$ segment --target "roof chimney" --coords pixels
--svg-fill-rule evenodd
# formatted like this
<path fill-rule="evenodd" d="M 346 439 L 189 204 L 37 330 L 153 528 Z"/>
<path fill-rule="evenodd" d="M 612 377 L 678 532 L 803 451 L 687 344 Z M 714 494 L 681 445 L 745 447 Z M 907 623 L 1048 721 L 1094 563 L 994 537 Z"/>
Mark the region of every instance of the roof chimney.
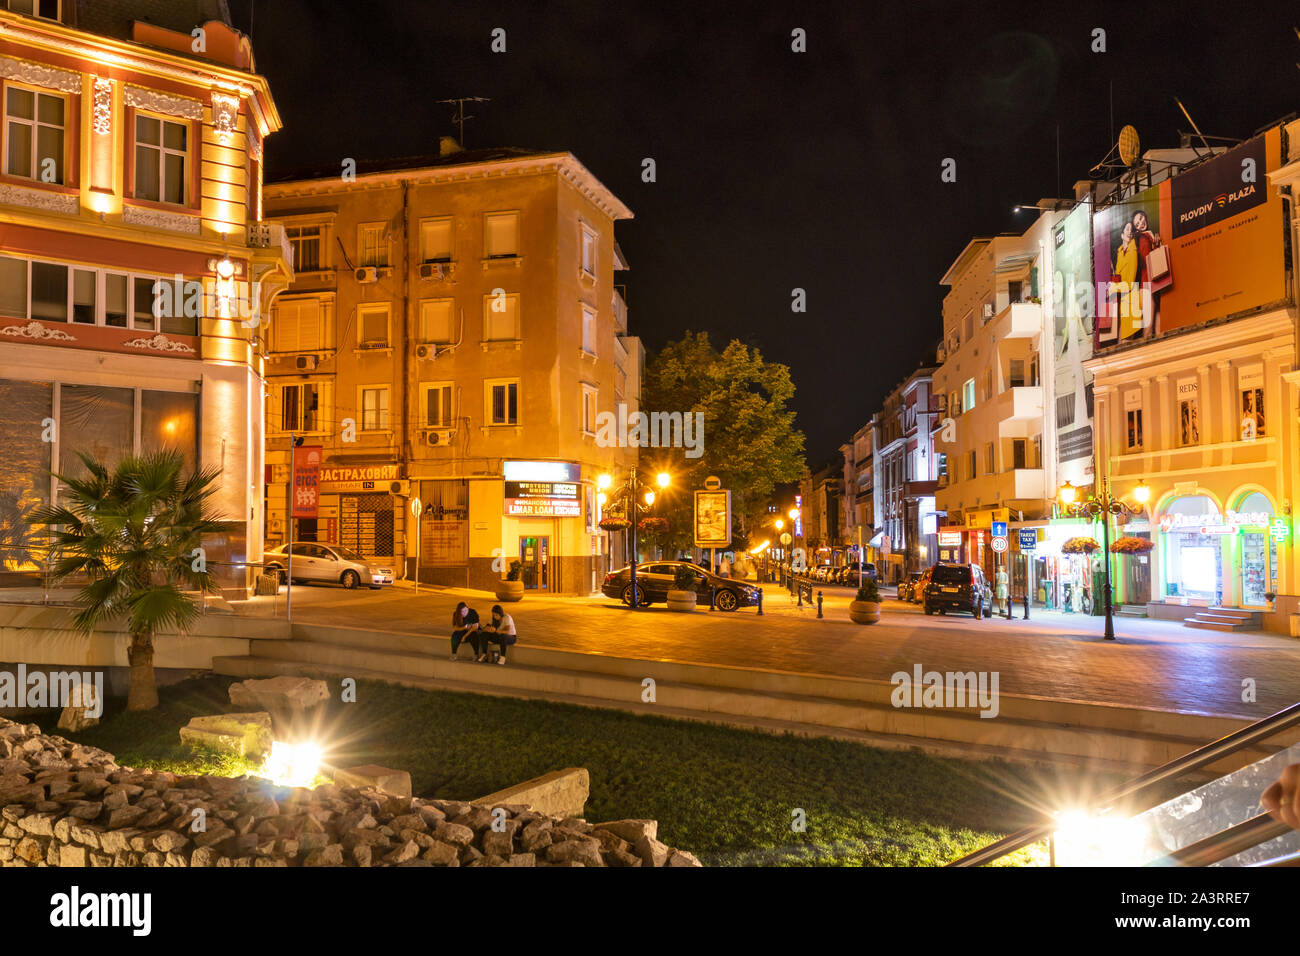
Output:
<path fill-rule="evenodd" d="M 461 151 L 463 149 L 454 136 L 441 136 L 439 143 L 439 157 L 445 157 Z"/>

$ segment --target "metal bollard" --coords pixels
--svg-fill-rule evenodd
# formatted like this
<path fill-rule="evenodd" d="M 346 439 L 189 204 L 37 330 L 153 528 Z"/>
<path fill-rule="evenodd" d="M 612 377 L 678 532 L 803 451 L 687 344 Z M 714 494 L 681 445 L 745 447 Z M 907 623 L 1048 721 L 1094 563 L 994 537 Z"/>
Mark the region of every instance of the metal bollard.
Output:
<path fill-rule="evenodd" d="M 819 590 L 817 593 L 817 618 L 823 618 L 823 593 L 825 592 Z"/>
<path fill-rule="evenodd" d="M 800 580 L 797 584 L 797 599 L 799 608 L 803 606 L 803 584 Z"/>
<path fill-rule="evenodd" d="M 711 596 L 710 611 L 716 611 L 716 593 L 717 589 L 716 585 L 711 587 Z"/>
<path fill-rule="evenodd" d="M 758 594 L 758 599 L 757 612 L 758 616 L 763 616 L 763 597 L 764 593 L 760 586 Z"/>
<path fill-rule="evenodd" d="M 1030 602 L 1028 593 L 1026 593 L 1023 599 L 1024 602 L 1023 606 L 1024 610 L 1024 620 L 1029 620 L 1030 616 Z"/>

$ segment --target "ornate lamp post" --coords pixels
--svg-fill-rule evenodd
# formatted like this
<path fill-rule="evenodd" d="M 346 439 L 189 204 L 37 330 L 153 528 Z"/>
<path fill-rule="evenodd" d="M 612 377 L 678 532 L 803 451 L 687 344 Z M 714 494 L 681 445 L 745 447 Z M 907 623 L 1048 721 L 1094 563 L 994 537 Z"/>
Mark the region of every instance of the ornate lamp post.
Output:
<path fill-rule="evenodd" d="M 1078 517 L 1087 516 L 1095 520 L 1100 517 L 1103 528 L 1105 640 L 1115 640 L 1112 598 L 1112 584 L 1109 553 L 1109 522 L 1112 515 L 1119 517 L 1127 516 L 1142 511 L 1150 497 L 1150 488 L 1141 480 L 1133 492 L 1137 507 L 1130 505 L 1121 498 L 1112 494 L 1109 478 L 1104 478 L 1101 493 L 1084 500 L 1077 500 L 1078 489 L 1067 481 L 1058 492 L 1059 500 L 1068 512 Z"/>
<path fill-rule="evenodd" d="M 618 495 L 626 499 L 625 504 L 630 520 L 632 551 L 630 562 L 630 579 L 632 591 L 632 610 L 638 610 L 640 605 L 637 584 L 637 513 L 638 507 L 648 510 L 655 500 L 654 490 L 645 490 L 644 495 L 644 506 L 638 505 L 638 493 L 641 483 L 637 469 L 633 467 L 629 472 L 629 477 L 619 490 Z M 671 483 L 671 476 L 666 472 L 659 472 L 655 482 L 660 488 L 668 488 Z M 608 474 L 603 474 L 598 477 L 598 487 L 603 490 L 610 488 L 613 483 L 612 477 Z"/>

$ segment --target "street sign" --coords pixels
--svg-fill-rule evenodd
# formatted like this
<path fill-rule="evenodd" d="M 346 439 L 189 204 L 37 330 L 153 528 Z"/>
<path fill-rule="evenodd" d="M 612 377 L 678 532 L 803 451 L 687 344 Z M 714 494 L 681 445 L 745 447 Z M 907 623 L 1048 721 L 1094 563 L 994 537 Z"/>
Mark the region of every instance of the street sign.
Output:
<path fill-rule="evenodd" d="M 997 553 L 1002 553 L 1007 551 L 1008 545 L 1006 537 L 993 537 L 991 543 L 993 551 Z"/>
<path fill-rule="evenodd" d="M 991 535 L 995 538 L 1006 538 L 1008 533 L 1007 522 L 1001 521 L 995 521 L 991 523 Z"/>
<path fill-rule="evenodd" d="M 711 475 L 705 479 L 704 486 L 706 490 L 717 490 L 721 489 L 721 479 L 716 476 Z"/>
<path fill-rule="evenodd" d="M 1025 552 L 1036 550 L 1038 539 L 1038 533 L 1036 528 L 1024 529 L 1019 529 L 1019 547 L 1020 551 Z"/>

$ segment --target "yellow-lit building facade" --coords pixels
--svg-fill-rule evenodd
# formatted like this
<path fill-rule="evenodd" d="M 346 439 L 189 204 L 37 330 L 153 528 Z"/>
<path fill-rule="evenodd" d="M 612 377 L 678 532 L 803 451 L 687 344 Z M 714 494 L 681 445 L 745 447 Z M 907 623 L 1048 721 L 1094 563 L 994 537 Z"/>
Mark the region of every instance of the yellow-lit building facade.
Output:
<path fill-rule="evenodd" d="M 20 531 L 33 509 L 58 498 L 60 484 L 49 473 L 79 473 L 81 451 L 111 465 L 125 455 L 173 446 L 182 450 L 189 464 L 220 469 L 222 477 L 213 508 L 238 524 L 235 533 L 206 542 L 209 569 L 226 595 L 244 598 L 262 552 L 262 362 L 256 347 L 257 316 L 293 275 L 281 230 L 261 220 L 262 143 L 281 123 L 264 77 L 257 74 L 249 40 L 218 17 L 225 6 L 178 0 L 159 15 L 159 5 L 42 3 L 25 6 L 46 16 L 0 11 L 0 402 L 3 407 L 0 501 L 7 536 L 0 579 L 13 586 L 39 582 L 43 551 L 38 538 Z M 147 6 L 151 23 L 132 17 L 136 6 Z"/>
<path fill-rule="evenodd" d="M 390 558 L 399 575 L 434 584 L 491 589 L 513 562 L 519 560 L 526 589 L 563 594 L 591 594 L 610 565 L 610 535 L 600 530 L 597 479 L 635 465 L 636 451 L 597 443 L 597 414 L 638 409 L 643 349 L 628 332 L 626 304 L 617 279 L 626 264 L 615 241 L 615 224 L 632 213 L 571 154 L 497 150 L 464 151 L 444 137 L 438 155 L 411 162 L 367 165 L 267 185 L 268 215 L 284 227 L 299 260 L 296 281 L 278 301 L 264 340 L 269 357 L 266 506 L 268 540 L 285 540 L 291 433 L 323 449 L 318 516 L 295 519 L 294 540 L 332 541 L 369 557 Z"/>

